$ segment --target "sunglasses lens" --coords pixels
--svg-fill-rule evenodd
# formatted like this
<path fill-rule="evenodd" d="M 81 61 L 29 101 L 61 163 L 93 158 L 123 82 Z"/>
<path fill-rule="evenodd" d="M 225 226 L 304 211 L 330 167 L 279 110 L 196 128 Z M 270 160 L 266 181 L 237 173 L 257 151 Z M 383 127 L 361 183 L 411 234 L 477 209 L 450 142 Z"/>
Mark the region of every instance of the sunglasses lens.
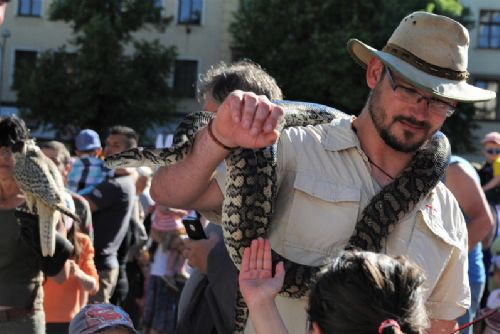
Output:
<path fill-rule="evenodd" d="M 500 149 L 488 149 L 485 151 L 489 154 L 500 154 Z"/>

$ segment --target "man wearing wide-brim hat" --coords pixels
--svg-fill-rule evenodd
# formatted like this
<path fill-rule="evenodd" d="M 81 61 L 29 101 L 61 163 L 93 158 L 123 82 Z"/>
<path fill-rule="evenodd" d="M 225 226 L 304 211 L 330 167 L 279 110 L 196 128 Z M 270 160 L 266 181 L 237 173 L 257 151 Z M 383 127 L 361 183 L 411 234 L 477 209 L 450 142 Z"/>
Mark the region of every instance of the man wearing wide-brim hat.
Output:
<path fill-rule="evenodd" d="M 467 53 L 469 42 L 468 32 L 461 24 L 449 18 L 418 11 L 403 19 L 382 51 L 376 50 L 356 40 L 349 41 L 348 49 L 356 61 L 366 67 L 366 83 L 371 90 L 359 117 L 338 119 L 329 124 L 286 129 L 279 134 L 277 124 L 283 113 L 282 108 L 255 94 L 235 91 L 221 105 L 212 124 L 197 135 L 194 147 L 186 159 L 178 164 L 160 169 L 153 180 L 151 194 L 156 201 L 165 205 L 219 211 L 223 198 L 224 180 L 211 178 L 213 170 L 231 152 L 230 147 L 265 147 L 277 142 L 277 174 L 279 191 L 268 236 L 274 251 L 294 262 L 315 266 L 322 264 L 348 245 L 353 237 L 361 237 L 362 228 L 381 231 L 387 215 L 394 214 L 395 224 L 368 248 L 395 256 L 404 255 L 422 268 L 426 274 L 425 290 L 416 292 L 423 295 L 431 322 L 430 333 L 450 333 L 456 324 L 455 319 L 463 314 L 471 304 L 467 272 L 467 229 L 458 204 L 449 191 L 440 183 L 421 194 L 419 190 L 434 169 L 434 165 L 422 164 L 418 173 L 401 180 L 402 172 L 412 164 L 417 151 L 422 149 L 454 112 L 458 102 L 486 101 L 495 97 L 495 93 L 467 84 Z M 277 296 L 277 305 L 290 332 L 302 333 L 306 317 L 306 300 Z M 375 203 L 372 220 L 367 224 L 363 209 L 372 205 L 372 199 L 384 189 L 396 183 L 402 185 L 395 195 L 382 198 Z M 409 209 L 402 208 L 409 192 L 422 195 Z M 446 161 L 447 154 L 440 151 L 441 161 Z M 444 140 L 437 134 L 433 142 Z M 411 325 L 402 323 L 403 331 Z M 253 332 L 247 323 L 246 332 Z"/>

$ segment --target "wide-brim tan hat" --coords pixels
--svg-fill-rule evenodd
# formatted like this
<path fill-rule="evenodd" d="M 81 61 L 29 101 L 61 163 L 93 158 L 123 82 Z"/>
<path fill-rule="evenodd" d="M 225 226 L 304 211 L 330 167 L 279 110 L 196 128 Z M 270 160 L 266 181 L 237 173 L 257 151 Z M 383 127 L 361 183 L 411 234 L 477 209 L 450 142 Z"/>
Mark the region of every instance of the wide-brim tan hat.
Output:
<path fill-rule="evenodd" d="M 347 46 L 349 52 L 356 62 L 365 67 L 373 56 L 377 57 L 385 64 L 410 83 L 421 89 L 429 92 L 437 96 L 464 102 L 473 102 L 486 101 L 497 97 L 495 92 L 476 87 L 467 83 L 468 74 L 467 70 L 468 58 L 469 36 L 467 29 L 458 22 L 450 18 L 425 12 L 414 12 L 403 19 L 382 50 L 378 50 L 356 39 L 349 40 Z"/>

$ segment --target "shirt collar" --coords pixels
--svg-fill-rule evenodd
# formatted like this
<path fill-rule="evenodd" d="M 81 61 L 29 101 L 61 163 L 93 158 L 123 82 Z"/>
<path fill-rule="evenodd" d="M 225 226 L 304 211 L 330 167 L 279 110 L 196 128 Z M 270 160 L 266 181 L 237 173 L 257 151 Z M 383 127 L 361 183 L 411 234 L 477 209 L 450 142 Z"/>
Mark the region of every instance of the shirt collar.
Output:
<path fill-rule="evenodd" d="M 351 118 L 343 119 L 334 119 L 326 129 L 326 135 L 325 139 L 322 144 L 325 150 L 334 151 L 338 151 L 345 150 L 351 148 L 356 148 L 360 149 L 360 144 L 358 138 L 356 134 L 352 128 L 352 123 L 355 118 L 353 115 Z"/>

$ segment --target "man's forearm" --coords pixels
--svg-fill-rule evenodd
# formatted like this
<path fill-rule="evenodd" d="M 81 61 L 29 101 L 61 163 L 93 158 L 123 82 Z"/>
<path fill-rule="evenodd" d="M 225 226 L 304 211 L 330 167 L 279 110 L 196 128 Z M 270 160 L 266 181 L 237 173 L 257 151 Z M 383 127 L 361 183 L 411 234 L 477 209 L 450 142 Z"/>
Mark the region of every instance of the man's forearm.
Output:
<path fill-rule="evenodd" d="M 167 206 L 181 208 L 186 208 L 195 201 L 208 190 L 213 173 L 216 168 L 224 159 L 230 152 L 220 147 L 210 138 L 206 129 L 203 129 L 196 137 L 195 142 L 191 151 L 183 161 L 173 165 L 160 168 L 153 178 L 150 192 L 152 197 L 156 202 Z"/>

